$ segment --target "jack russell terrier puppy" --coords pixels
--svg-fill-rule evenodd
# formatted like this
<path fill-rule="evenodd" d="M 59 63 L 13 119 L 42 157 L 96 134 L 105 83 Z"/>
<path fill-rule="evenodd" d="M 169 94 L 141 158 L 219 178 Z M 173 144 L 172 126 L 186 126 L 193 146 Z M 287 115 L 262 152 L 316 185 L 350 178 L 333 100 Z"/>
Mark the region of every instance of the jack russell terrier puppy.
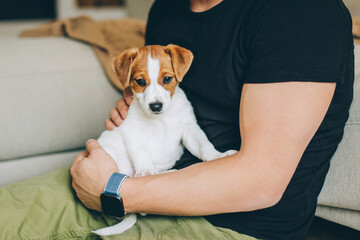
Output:
<path fill-rule="evenodd" d="M 134 98 L 129 108 L 127 116 L 121 125 L 113 130 L 103 132 L 98 140 L 99 143 L 104 149 L 116 162 L 120 173 L 133 177 L 138 177 L 162 173 L 172 168 L 183 153 L 184 146 L 195 156 L 204 161 L 208 161 L 231 155 L 238 151 L 230 150 L 224 153 L 217 151 L 197 123 L 193 109 L 185 94 L 178 86 L 191 65 L 194 55 L 188 50 L 172 44 L 165 46 L 155 45 L 129 49 L 125 51 L 113 59 L 113 66 L 115 74 L 125 88 L 130 87 L 134 94 Z M 136 214 L 128 214 L 121 222 L 113 226 L 93 231 L 99 235 L 110 235 L 124 232 L 136 223 Z"/>

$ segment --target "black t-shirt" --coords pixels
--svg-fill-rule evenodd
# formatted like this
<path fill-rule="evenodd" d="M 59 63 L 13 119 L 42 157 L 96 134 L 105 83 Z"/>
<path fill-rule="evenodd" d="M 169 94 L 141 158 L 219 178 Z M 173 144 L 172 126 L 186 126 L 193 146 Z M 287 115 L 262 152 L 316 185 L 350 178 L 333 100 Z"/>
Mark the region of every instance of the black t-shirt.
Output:
<path fill-rule="evenodd" d="M 262 239 L 304 239 L 314 214 L 318 196 L 329 168 L 330 160 L 343 136 L 344 125 L 347 119 L 353 93 L 354 61 L 351 16 L 341 0 L 225 0 L 209 10 L 201 13 L 190 12 L 189 0 L 157 0 L 151 9 L 147 26 L 146 45 L 159 45 L 176 44 L 192 51 L 194 55 L 194 62 L 180 86 L 186 93 L 193 106 L 199 124 L 215 147 L 220 151 L 240 148 L 241 142 L 239 128 L 239 110 L 242 86 L 246 83 L 250 84 L 298 81 L 325 82 L 337 82 L 336 91 L 328 111 L 321 125 L 303 155 L 295 173 L 280 201 L 275 206 L 257 211 L 215 215 L 205 217 L 214 225 L 227 228 Z M 182 168 L 199 161 L 186 151 L 175 167 Z"/>

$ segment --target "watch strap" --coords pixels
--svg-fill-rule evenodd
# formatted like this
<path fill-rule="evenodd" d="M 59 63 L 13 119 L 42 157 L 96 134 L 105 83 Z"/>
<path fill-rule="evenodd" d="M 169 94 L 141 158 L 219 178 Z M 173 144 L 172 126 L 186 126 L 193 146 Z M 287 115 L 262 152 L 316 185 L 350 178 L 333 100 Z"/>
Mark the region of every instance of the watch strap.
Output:
<path fill-rule="evenodd" d="M 128 177 L 127 175 L 119 173 L 113 173 L 108 180 L 105 186 L 103 193 L 112 195 L 117 196 L 119 196 L 120 189 L 124 182 Z"/>

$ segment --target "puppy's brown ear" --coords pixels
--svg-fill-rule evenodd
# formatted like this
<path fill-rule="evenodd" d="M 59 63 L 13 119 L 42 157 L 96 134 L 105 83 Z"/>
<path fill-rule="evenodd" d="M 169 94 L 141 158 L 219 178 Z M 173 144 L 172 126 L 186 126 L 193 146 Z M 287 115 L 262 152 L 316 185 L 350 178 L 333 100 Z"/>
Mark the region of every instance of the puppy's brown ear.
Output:
<path fill-rule="evenodd" d="M 183 78 L 189 69 L 193 60 L 193 56 L 192 52 L 184 48 L 178 46 L 176 45 L 170 44 L 165 47 L 165 52 L 169 54 L 171 58 L 173 70 L 174 70 L 175 76 L 178 82 L 181 82 Z"/>
<path fill-rule="evenodd" d="M 129 85 L 131 73 L 131 69 L 133 64 L 134 58 L 137 56 L 138 52 L 138 48 L 133 48 L 126 50 L 117 56 L 113 58 L 112 63 L 113 68 L 116 76 L 121 83 L 124 88 L 127 88 Z"/>

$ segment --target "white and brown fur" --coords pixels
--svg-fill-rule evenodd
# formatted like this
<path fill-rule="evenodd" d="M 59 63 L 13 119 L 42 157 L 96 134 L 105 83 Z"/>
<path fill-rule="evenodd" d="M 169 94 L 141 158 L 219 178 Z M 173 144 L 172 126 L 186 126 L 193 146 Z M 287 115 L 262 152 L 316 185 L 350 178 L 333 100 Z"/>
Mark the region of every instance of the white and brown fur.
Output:
<path fill-rule="evenodd" d="M 232 150 L 222 153 L 216 150 L 197 123 L 192 107 L 183 91 L 177 86 L 189 69 L 193 59 L 193 54 L 188 50 L 175 45 L 162 46 L 154 45 L 140 48 L 129 49 L 122 53 L 113 60 L 115 74 L 125 88 L 130 86 L 134 94 L 133 100 L 129 108 L 128 115 L 121 125 L 113 130 L 103 132 L 98 141 L 104 149 L 116 162 L 120 172 L 133 177 L 138 177 L 162 173 L 172 168 L 183 153 L 184 146 L 195 156 L 205 162 L 233 154 L 237 151 Z M 124 232 L 136 223 L 136 214 L 128 214 L 121 222 L 115 225 L 95 231 L 99 235 L 110 235 Z M 161 111 L 154 112 L 149 106 L 153 103 L 162 103 Z M 141 79 L 145 80 L 146 86 L 141 86 L 135 81 Z M 165 84 L 163 80 L 167 77 L 173 78 L 170 82 Z"/>

